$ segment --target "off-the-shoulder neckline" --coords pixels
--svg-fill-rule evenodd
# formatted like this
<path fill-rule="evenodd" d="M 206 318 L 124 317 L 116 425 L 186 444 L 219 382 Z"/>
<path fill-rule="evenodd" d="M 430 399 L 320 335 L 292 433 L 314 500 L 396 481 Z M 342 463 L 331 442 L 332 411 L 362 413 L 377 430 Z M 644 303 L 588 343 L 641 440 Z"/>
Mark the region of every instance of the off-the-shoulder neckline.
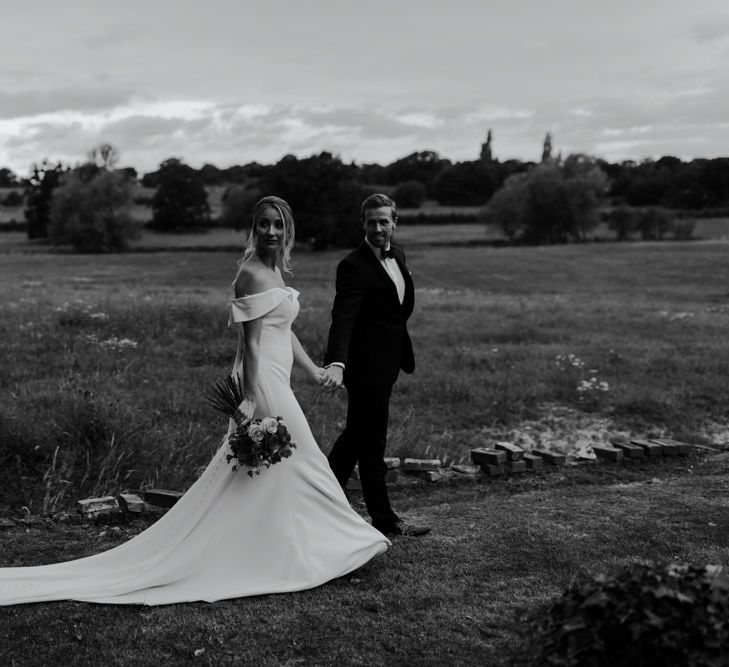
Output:
<path fill-rule="evenodd" d="M 289 286 L 279 287 L 281 286 L 277 286 L 252 294 L 234 298 L 230 301 L 237 301 L 237 300 L 250 298 L 262 295 L 275 290 L 291 291 L 297 294 L 299 293 L 297 290 Z"/>

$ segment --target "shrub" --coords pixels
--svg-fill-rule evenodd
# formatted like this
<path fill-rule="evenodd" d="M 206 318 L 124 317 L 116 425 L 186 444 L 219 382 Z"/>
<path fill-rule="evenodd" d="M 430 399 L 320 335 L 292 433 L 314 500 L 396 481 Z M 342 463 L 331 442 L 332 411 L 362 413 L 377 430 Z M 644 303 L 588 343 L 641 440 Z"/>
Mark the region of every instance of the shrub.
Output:
<path fill-rule="evenodd" d="M 674 239 L 681 240 L 692 239 L 696 223 L 696 221 L 691 219 L 674 219 L 671 229 L 671 232 Z"/>
<path fill-rule="evenodd" d="M 555 162 L 542 163 L 527 172 L 513 174 L 493 196 L 486 207 L 485 218 L 489 224 L 500 227 L 508 239 L 532 244 L 553 243 L 563 243 L 583 240 L 587 232 L 598 223 L 598 206 L 608 187 L 607 176 L 592 158 L 580 155 L 567 157 L 563 166 Z"/>
<path fill-rule="evenodd" d="M 672 667 L 676 665 L 724 665 L 729 651 L 729 581 L 716 566 L 697 567 L 676 564 L 662 565 L 632 564 L 611 577 L 599 576 L 586 584 L 569 590 L 549 608 L 547 615 L 538 625 L 539 659 L 535 664 L 590 667 L 624 665 L 660 667 Z"/>
<path fill-rule="evenodd" d="M 419 208 L 425 200 L 426 196 L 426 189 L 424 184 L 419 181 L 414 180 L 411 180 L 398 184 L 393 193 L 393 198 L 399 208 Z"/>
<path fill-rule="evenodd" d="M 638 210 L 636 225 L 641 234 L 642 240 L 661 240 L 666 233 L 670 230 L 674 222 L 674 214 L 666 209 L 661 207 L 649 207 Z"/>
<path fill-rule="evenodd" d="M 23 201 L 23 195 L 19 192 L 15 190 L 12 190 L 4 197 L 0 203 L 5 206 L 12 208 L 22 205 Z"/>
<path fill-rule="evenodd" d="M 222 226 L 232 228 L 236 230 L 247 229 L 250 227 L 252 213 L 256 202 L 261 196 L 260 190 L 250 189 L 246 186 L 234 184 L 227 187 L 223 194 L 222 198 L 223 210 L 219 221 Z"/>
<path fill-rule="evenodd" d="M 615 232 L 618 240 L 621 241 L 627 240 L 635 230 L 637 217 L 635 209 L 626 205 L 621 205 L 611 210 L 608 215 L 608 225 L 611 230 Z"/>
<path fill-rule="evenodd" d="M 51 223 L 49 236 L 54 244 L 71 244 L 76 251 L 93 253 L 121 251 L 127 248 L 128 241 L 136 237 L 139 230 L 130 216 L 131 186 L 126 176 L 120 172 L 101 170 L 88 179 L 79 169 L 63 176 L 61 185 L 54 194 L 51 209 Z"/>
<path fill-rule="evenodd" d="M 183 231 L 202 227 L 209 223 L 210 213 L 207 192 L 196 170 L 175 158 L 170 158 L 162 163 L 156 175 L 158 185 L 152 200 L 153 217 L 150 226 L 159 231 Z"/>

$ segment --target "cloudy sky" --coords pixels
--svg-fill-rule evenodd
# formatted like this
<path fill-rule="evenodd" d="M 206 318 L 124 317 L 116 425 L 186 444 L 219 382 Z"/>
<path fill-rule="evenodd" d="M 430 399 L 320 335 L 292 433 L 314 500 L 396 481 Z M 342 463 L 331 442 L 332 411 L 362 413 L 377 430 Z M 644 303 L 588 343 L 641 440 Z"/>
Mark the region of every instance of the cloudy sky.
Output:
<path fill-rule="evenodd" d="M 35 0 L 31 3 L 0 0 L 0 163 L 25 176 L 31 163 L 46 157 L 77 163 L 93 145 L 106 140 L 119 148 L 123 163 L 147 172 L 172 155 L 197 167 L 208 161 L 222 167 L 254 161 L 273 162 L 289 152 L 303 157 L 326 149 L 349 161 L 386 163 L 417 150 L 431 149 L 453 160 L 475 159 L 488 128 L 493 129 L 496 158 L 538 159 L 545 132 L 552 131 L 556 148 L 565 154 L 581 151 L 613 160 L 675 155 L 683 158 L 729 156 L 729 6 L 725 0 L 218 0 L 129 0 L 117 3 L 94 0 Z"/>

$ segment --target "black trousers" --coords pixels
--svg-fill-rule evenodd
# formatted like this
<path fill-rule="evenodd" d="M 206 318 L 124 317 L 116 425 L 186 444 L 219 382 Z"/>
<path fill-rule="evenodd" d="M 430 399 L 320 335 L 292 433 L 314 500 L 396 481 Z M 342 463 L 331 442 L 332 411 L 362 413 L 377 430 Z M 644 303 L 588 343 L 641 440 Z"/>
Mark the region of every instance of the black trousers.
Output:
<path fill-rule="evenodd" d="M 366 386 L 347 383 L 348 405 L 346 426 L 331 450 L 328 459 L 333 473 L 344 489 L 355 465 L 359 463 L 359 471 L 363 497 L 374 527 L 382 530 L 392 527 L 399 518 L 391 508 L 385 482 L 385 477 L 387 470 L 384 460 L 389 414 L 389 401 L 393 385 L 379 386 Z"/>

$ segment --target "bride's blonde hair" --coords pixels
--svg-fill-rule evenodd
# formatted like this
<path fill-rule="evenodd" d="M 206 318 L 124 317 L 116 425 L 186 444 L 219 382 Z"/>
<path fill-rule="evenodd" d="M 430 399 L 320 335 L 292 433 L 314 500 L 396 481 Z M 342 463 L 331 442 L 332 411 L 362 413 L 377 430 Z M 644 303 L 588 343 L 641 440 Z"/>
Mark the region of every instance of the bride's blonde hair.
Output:
<path fill-rule="evenodd" d="M 282 250 L 282 258 L 281 267 L 284 272 L 292 275 L 290 258 L 295 239 L 295 234 L 293 214 L 290 206 L 285 200 L 279 197 L 270 195 L 260 199 L 255 204 L 252 215 L 252 227 L 245 246 L 243 256 L 238 263 L 239 269 L 255 253 L 258 235 L 257 227 L 259 219 L 266 208 L 272 208 L 278 212 L 284 225 L 284 236 Z"/>

